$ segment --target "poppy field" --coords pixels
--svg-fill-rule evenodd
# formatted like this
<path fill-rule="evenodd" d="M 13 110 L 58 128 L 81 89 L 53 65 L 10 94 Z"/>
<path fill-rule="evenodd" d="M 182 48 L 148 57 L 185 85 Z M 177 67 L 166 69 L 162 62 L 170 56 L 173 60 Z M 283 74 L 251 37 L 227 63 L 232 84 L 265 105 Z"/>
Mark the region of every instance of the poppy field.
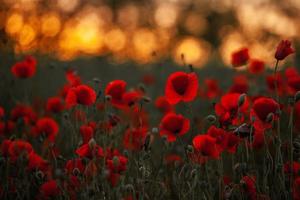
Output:
<path fill-rule="evenodd" d="M 289 40 L 281 40 L 274 48 L 273 66 L 267 70 L 265 61 L 252 58 L 246 47 L 231 53 L 231 80 L 226 80 L 228 87 L 219 84 L 220 79 L 200 77 L 201 71 L 184 62 L 182 54 L 183 66 L 171 72 L 160 71 L 155 75 L 151 70 L 137 78 L 141 81 L 129 84 L 130 74 L 127 81 L 116 78 L 104 83 L 100 78 L 83 79 L 80 73 L 72 67 L 62 68 L 55 66 L 64 80 L 62 84 L 47 92 L 45 98 L 35 93 L 36 85 L 55 87 L 46 74 L 38 73 L 43 65 L 35 55 L 28 55 L 17 58 L 7 69 L 10 75 L 3 79 L 2 89 L 9 87 L 2 95 L 9 103 L 0 107 L 0 175 L 0 199 L 7 199 L 144 199 L 267 199 L 289 199 L 300 200 L 300 194 L 300 72 L 292 65 L 282 64 L 284 60 L 289 59 L 295 55 L 295 49 Z M 13 90 L 18 88 L 19 95 L 14 96 Z M 37 75 L 42 77 L 31 82 Z"/>

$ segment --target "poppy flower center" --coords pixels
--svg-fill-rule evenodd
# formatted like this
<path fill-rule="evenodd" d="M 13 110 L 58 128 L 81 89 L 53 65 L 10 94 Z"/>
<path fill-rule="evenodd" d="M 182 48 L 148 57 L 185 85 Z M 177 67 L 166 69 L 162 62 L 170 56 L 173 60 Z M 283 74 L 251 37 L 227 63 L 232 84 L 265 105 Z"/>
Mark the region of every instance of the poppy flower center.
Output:
<path fill-rule="evenodd" d="M 183 95 L 185 93 L 188 86 L 189 82 L 188 76 L 184 74 L 185 75 L 181 75 L 176 77 L 172 80 L 172 84 L 174 89 L 179 95 Z"/>

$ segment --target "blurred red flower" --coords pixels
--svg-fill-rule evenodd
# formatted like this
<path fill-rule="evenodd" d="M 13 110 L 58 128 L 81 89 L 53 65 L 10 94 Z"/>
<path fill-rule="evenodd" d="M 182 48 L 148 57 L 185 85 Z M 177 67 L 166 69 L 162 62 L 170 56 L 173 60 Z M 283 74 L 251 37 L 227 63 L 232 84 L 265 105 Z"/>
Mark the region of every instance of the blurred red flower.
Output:
<path fill-rule="evenodd" d="M 36 72 L 36 63 L 37 65 L 35 58 L 31 56 L 27 56 L 25 59 L 25 60 L 18 62 L 16 64 L 12 66 L 11 71 L 15 77 L 20 78 L 29 78 L 33 76 Z"/>
<path fill-rule="evenodd" d="M 26 141 L 20 140 L 16 140 L 9 143 L 8 150 L 8 155 L 9 155 L 12 162 L 15 162 L 19 157 L 20 156 L 25 156 L 25 158 L 28 158 L 29 154 L 34 151 L 33 150 L 32 145 Z"/>
<path fill-rule="evenodd" d="M 99 158 L 104 156 L 103 149 L 98 145 L 90 141 L 89 143 L 84 144 L 80 147 L 76 149 L 76 154 L 80 156 L 81 157 L 85 157 L 90 159 L 95 158 L 93 157 Z"/>
<path fill-rule="evenodd" d="M 193 138 L 194 155 L 193 153 L 191 156 L 192 160 L 193 160 L 200 163 L 200 164 L 204 163 L 210 158 L 214 159 L 218 159 L 221 152 L 217 145 L 216 140 L 215 138 L 211 136 L 206 134 L 201 134 L 203 135 L 198 135 Z"/>
<path fill-rule="evenodd" d="M 243 75 L 236 75 L 235 77 L 234 75 L 233 81 L 233 85 L 230 87 L 229 92 L 232 93 L 238 93 L 242 94 L 243 93 L 247 93 L 249 89 L 249 86 L 247 76 Z"/>
<path fill-rule="evenodd" d="M 260 74 L 264 71 L 265 67 L 265 63 L 261 60 L 257 59 L 252 59 L 249 64 L 248 67 L 249 72 L 253 74 Z"/>
<path fill-rule="evenodd" d="M 82 139 L 83 143 L 85 144 L 89 142 L 91 138 L 92 139 L 94 135 L 94 128 L 89 125 L 83 125 L 81 126 L 80 127 L 80 132 Z"/>
<path fill-rule="evenodd" d="M 264 130 L 268 128 L 271 128 L 272 125 L 268 118 L 270 115 L 268 114 L 272 113 L 273 115 L 273 119 L 270 120 L 277 120 L 278 118 L 278 112 L 277 112 L 280 108 L 279 104 L 274 100 L 271 98 L 264 97 L 260 97 L 254 101 L 252 108 L 250 112 L 250 116 L 251 118 L 255 118 L 254 125 L 255 129 L 262 130 Z"/>
<path fill-rule="evenodd" d="M 300 200 L 300 176 L 298 177 L 294 180 L 293 187 L 293 200 Z"/>
<path fill-rule="evenodd" d="M 48 112 L 59 113 L 63 111 L 65 107 L 63 99 L 59 97 L 52 97 L 48 98 L 46 105 L 46 109 Z"/>
<path fill-rule="evenodd" d="M 231 62 L 234 67 L 239 67 L 245 65 L 248 61 L 250 57 L 249 58 L 249 53 L 248 48 L 243 48 L 241 49 L 240 49 L 232 53 L 231 58 Z"/>
<path fill-rule="evenodd" d="M 242 185 L 243 183 L 243 188 L 244 190 L 247 194 L 251 200 L 256 200 L 257 195 L 256 186 L 256 178 L 252 176 L 244 176 L 241 180 Z"/>
<path fill-rule="evenodd" d="M 108 83 L 108 84 L 105 89 L 105 95 L 111 97 L 111 99 L 110 101 L 112 105 L 118 108 L 122 108 L 124 107 L 123 96 L 126 91 L 126 87 L 127 83 L 125 81 L 121 80 L 115 80 Z"/>
<path fill-rule="evenodd" d="M 40 192 L 39 198 L 37 199 L 49 199 L 54 198 L 61 194 L 62 192 L 56 180 L 49 180 L 41 185 L 39 190 Z"/>
<path fill-rule="evenodd" d="M 77 171 L 83 174 L 85 169 L 85 164 L 84 166 L 83 162 L 81 158 L 74 158 L 76 159 L 68 160 L 65 165 L 65 169 L 68 175 L 69 174 L 76 174 L 75 170 L 79 170 Z"/>
<path fill-rule="evenodd" d="M 37 115 L 34 111 L 31 106 L 24 105 L 22 104 L 18 104 L 12 109 L 10 115 L 11 115 L 11 119 L 16 122 L 17 120 L 22 119 L 26 125 L 30 124 L 36 121 L 37 117 Z"/>
<path fill-rule="evenodd" d="M 145 127 L 141 127 L 137 128 L 128 128 L 125 132 L 123 139 L 123 142 L 124 148 L 131 150 L 135 150 L 136 151 L 141 150 L 142 147 L 145 141 L 145 137 L 146 139 L 148 129 Z"/>
<path fill-rule="evenodd" d="M 159 96 L 155 101 L 155 107 L 158 108 L 159 111 L 165 114 L 166 114 L 173 111 L 174 108 L 173 107 L 164 96 Z"/>
<path fill-rule="evenodd" d="M 282 60 L 289 55 L 295 52 L 295 51 L 291 46 L 291 42 L 287 40 L 283 40 L 278 44 L 275 54 L 275 58 L 278 60 Z"/>
<path fill-rule="evenodd" d="M 167 80 L 165 91 L 165 96 L 171 105 L 172 104 L 176 104 L 181 101 L 185 102 L 189 102 L 193 100 L 196 96 L 198 91 L 198 78 L 196 74 L 195 73 L 175 72 L 170 75 Z"/>
<path fill-rule="evenodd" d="M 37 121 L 34 132 L 33 134 L 40 135 L 44 135 L 50 142 L 54 142 L 55 139 L 58 133 L 59 129 L 59 127 L 57 123 L 54 119 L 47 117 L 43 117 L 45 118 L 41 118 Z"/>
<path fill-rule="evenodd" d="M 71 107 L 76 105 L 79 104 L 88 106 L 93 104 L 96 100 L 96 92 L 90 87 L 86 85 L 79 85 L 79 86 L 72 88 L 68 91 L 65 101 L 66 101 L 67 107 Z"/>
<path fill-rule="evenodd" d="M 189 119 L 188 119 L 183 116 L 179 114 L 171 113 L 169 113 L 165 115 L 161 121 L 160 126 L 160 135 L 163 136 L 167 136 L 167 140 L 170 142 L 171 142 L 175 141 L 178 136 L 181 136 L 185 134 L 189 131 L 190 127 L 190 123 Z"/>

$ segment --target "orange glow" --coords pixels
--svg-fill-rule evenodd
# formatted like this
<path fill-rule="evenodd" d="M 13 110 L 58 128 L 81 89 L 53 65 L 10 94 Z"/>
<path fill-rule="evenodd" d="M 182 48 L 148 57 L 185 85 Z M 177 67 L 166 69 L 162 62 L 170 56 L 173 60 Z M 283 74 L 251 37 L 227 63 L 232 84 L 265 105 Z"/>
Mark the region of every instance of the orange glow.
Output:
<path fill-rule="evenodd" d="M 36 33 L 34 27 L 30 26 L 32 25 L 25 24 L 20 32 L 18 39 L 19 44 L 22 46 L 27 46 L 31 44 L 34 40 L 36 36 Z"/>
<path fill-rule="evenodd" d="M 7 18 L 6 23 L 5 29 L 8 34 L 15 34 L 17 33 L 22 29 L 24 22 L 23 16 L 19 13 L 13 13 Z"/>
<path fill-rule="evenodd" d="M 105 44 L 111 51 L 116 52 L 121 50 L 125 47 L 126 41 L 126 37 L 123 31 L 117 28 L 116 28 L 109 31 L 105 34 L 105 41 L 104 39 Z"/>
<path fill-rule="evenodd" d="M 195 38 L 190 37 L 184 39 L 180 41 L 175 49 L 174 56 L 176 61 L 179 65 L 183 65 L 182 54 L 184 57 L 184 62 L 187 64 L 191 64 L 196 67 L 201 67 L 207 60 L 210 53 L 210 47 L 206 42 L 199 40 Z"/>
<path fill-rule="evenodd" d="M 153 52 L 155 52 L 157 48 L 157 39 L 155 34 L 151 31 L 147 29 L 142 29 L 135 31 L 135 32 L 133 36 L 133 45 L 137 59 L 142 62 L 146 62 L 150 60 L 152 56 Z"/>
<path fill-rule="evenodd" d="M 58 15 L 54 13 L 49 13 L 51 14 L 47 14 L 43 16 L 42 15 L 41 24 L 41 30 L 44 35 L 48 37 L 53 37 L 58 34 L 59 30 L 60 32 L 61 24 L 60 19 Z"/>
<path fill-rule="evenodd" d="M 57 5 L 62 11 L 69 12 L 73 12 L 71 11 L 75 10 L 79 3 L 79 0 L 57 0 Z"/>
<path fill-rule="evenodd" d="M 160 27 L 167 28 L 171 27 L 175 24 L 177 17 L 178 12 L 177 7 L 173 4 L 167 3 L 163 3 L 159 5 L 155 12 L 155 13 L 154 17 L 156 22 Z"/>

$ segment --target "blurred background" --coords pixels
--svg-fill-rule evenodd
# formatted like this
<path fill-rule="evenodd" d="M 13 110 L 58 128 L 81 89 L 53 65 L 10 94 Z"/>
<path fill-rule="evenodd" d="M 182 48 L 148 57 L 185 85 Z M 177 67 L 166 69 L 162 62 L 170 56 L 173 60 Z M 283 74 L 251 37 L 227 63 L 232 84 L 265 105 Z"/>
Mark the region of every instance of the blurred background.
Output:
<path fill-rule="evenodd" d="M 65 82 L 63 69 L 70 67 L 74 68 L 85 81 L 90 81 L 96 77 L 102 80 L 103 85 L 114 79 L 123 79 L 134 85 L 144 80 L 149 74 L 155 77 L 157 86 L 154 90 L 159 94 L 163 94 L 163 86 L 168 73 L 190 63 L 195 68 L 201 68 L 200 81 L 208 77 L 215 77 L 220 79 L 221 84 L 230 86 L 231 72 L 230 57 L 232 52 L 243 47 L 249 47 L 250 57 L 264 60 L 269 68 L 274 66 L 274 52 L 279 41 L 283 39 L 292 40 L 294 48 L 299 49 L 300 33 L 300 0 L 166 0 L 4 0 L 0 0 L 0 60 L 2 80 L 11 80 L 10 67 L 16 62 L 28 54 L 35 55 L 39 63 L 38 75 L 33 79 L 31 84 L 35 84 L 35 93 L 44 96 L 54 95 L 57 89 Z M 285 65 L 298 64 L 300 59 L 296 52 L 296 56 L 291 57 Z M 4 95 L 4 90 L 8 84 L 2 81 L 2 101 L 6 98 L 6 103 L 10 101 L 9 95 Z M 16 91 L 21 89 L 16 83 Z M 23 81 L 21 85 L 29 84 Z"/>
<path fill-rule="evenodd" d="M 170 59 L 180 65 L 182 64 L 181 54 L 185 55 L 186 62 L 200 68 L 212 59 L 220 58 L 225 64 L 229 64 L 231 52 L 245 46 L 249 47 L 251 57 L 262 59 L 266 61 L 273 61 L 274 48 L 280 39 L 290 39 L 298 42 L 300 38 L 300 0 L 294 0 L 169 0 L 59 0 L 0 0 L 0 25 L 2 42 L 1 47 L 6 47 L 18 54 L 37 53 L 47 55 L 62 61 L 70 61 L 82 56 L 86 57 L 103 56 L 107 58 L 109 62 L 120 64 L 130 61 L 140 64 L 145 64 L 164 59 Z"/>

